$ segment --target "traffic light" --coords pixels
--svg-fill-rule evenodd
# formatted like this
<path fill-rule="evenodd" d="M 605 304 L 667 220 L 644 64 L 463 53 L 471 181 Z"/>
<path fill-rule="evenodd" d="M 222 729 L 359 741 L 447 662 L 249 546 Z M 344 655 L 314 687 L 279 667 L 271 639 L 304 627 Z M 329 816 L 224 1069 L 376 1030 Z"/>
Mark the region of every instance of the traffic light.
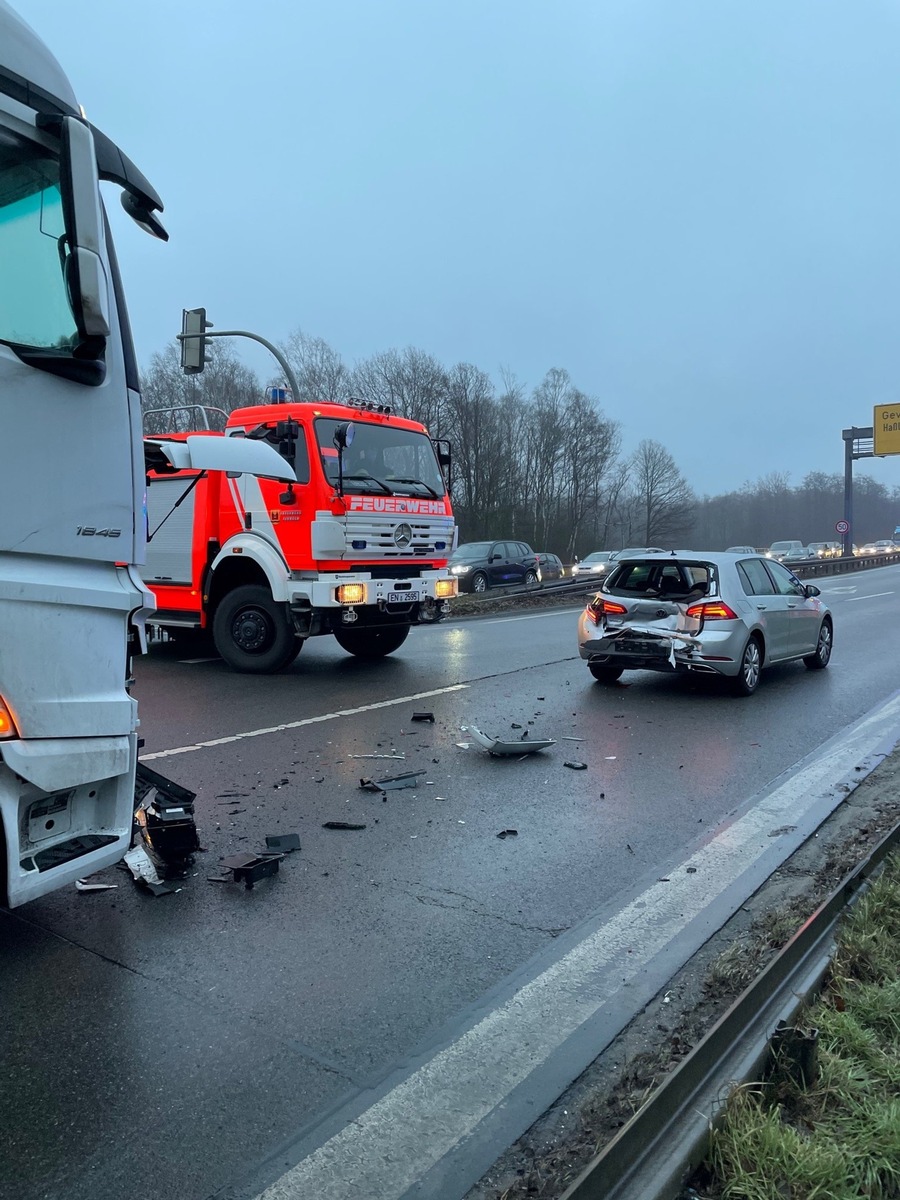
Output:
<path fill-rule="evenodd" d="M 204 369 L 206 358 L 206 351 L 210 340 L 203 336 L 206 330 L 212 328 L 212 324 L 206 321 L 206 308 L 197 308 L 190 310 L 183 310 L 181 345 L 181 364 L 183 372 L 187 374 L 201 373 Z"/>

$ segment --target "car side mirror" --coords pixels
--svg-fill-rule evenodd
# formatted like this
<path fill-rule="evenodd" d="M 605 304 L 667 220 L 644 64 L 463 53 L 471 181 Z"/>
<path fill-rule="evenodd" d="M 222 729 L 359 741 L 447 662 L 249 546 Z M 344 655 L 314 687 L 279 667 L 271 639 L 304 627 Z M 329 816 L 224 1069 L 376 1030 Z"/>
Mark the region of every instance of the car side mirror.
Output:
<path fill-rule="evenodd" d="M 805 587 L 805 593 L 808 598 L 818 597 L 821 593 L 820 589 L 816 586 L 808 583 Z"/>

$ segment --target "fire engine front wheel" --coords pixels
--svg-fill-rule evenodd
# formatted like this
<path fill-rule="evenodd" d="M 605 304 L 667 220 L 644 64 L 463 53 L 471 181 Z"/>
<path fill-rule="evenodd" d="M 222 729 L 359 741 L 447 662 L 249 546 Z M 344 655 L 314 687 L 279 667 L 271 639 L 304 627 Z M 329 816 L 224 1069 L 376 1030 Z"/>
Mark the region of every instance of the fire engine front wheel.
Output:
<path fill-rule="evenodd" d="M 409 631 L 409 626 L 394 626 L 380 629 L 363 629 L 359 630 L 345 629 L 336 630 L 334 636 L 339 645 L 348 652 L 358 657 L 374 659 L 388 655 L 400 647 L 406 639 Z"/>
<path fill-rule="evenodd" d="M 213 623 L 213 637 L 217 652 L 236 671 L 247 673 L 271 673 L 284 667 L 294 660 L 302 647 L 302 640 L 296 636 L 284 607 L 276 604 L 268 590 L 263 586 L 245 585 L 234 590 L 223 599 L 216 610 Z"/>

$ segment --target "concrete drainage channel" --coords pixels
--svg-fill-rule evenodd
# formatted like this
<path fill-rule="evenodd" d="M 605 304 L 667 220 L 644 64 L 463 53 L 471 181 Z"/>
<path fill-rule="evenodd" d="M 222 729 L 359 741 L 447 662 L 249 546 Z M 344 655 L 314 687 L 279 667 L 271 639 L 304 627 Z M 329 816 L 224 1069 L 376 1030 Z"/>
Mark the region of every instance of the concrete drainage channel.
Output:
<path fill-rule="evenodd" d="M 831 960 L 836 926 L 883 858 L 900 844 L 900 825 L 895 825 L 870 853 L 816 911 L 645 1104 L 563 1194 L 559 1200 L 673 1200 L 682 1195 L 690 1173 L 701 1164 L 707 1151 L 709 1129 L 722 1111 L 730 1087 L 737 1082 L 760 1078 L 770 1055 L 770 1037 L 782 1024 L 788 1027 L 820 985 Z"/>

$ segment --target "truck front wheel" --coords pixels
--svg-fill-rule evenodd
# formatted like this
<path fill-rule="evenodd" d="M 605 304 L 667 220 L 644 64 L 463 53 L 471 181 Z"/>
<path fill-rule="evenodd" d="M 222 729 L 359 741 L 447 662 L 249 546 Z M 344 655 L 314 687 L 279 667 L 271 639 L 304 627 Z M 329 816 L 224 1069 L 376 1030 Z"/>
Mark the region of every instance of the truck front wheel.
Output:
<path fill-rule="evenodd" d="M 277 604 L 264 586 L 244 585 L 233 590 L 218 604 L 213 621 L 213 638 L 217 652 L 234 670 L 245 673 L 268 673 L 278 671 L 294 660 L 302 647 L 302 640 L 296 636 L 285 607 Z"/>
<path fill-rule="evenodd" d="M 355 630 L 342 628 L 334 632 L 335 638 L 340 646 L 348 652 L 358 657 L 372 659 L 384 657 L 399 648 L 407 638 L 410 626 L 393 626 L 388 628 Z"/>

